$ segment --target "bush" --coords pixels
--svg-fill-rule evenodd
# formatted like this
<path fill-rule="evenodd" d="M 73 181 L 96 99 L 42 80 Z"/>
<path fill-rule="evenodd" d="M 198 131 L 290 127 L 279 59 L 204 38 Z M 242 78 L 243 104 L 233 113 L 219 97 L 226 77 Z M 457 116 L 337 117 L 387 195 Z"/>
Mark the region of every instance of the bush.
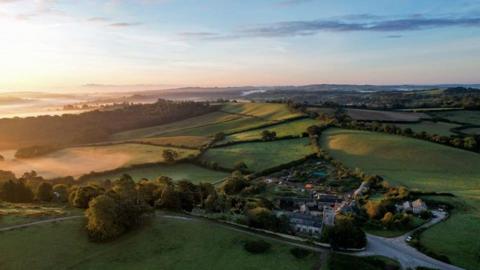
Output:
<path fill-rule="evenodd" d="M 244 247 L 244 249 L 250 253 L 255 254 L 259 254 L 267 252 L 271 247 L 271 244 L 263 240 L 252 240 L 254 241 L 249 241 L 245 242 Z"/>
<path fill-rule="evenodd" d="M 335 225 L 329 233 L 330 243 L 333 249 L 362 248 L 366 246 L 367 242 L 365 233 L 350 220 L 348 219 L 338 219 Z"/>
<path fill-rule="evenodd" d="M 311 251 L 301 248 L 295 247 L 290 250 L 291 254 L 298 259 L 302 259 L 310 255 L 311 253 Z"/>

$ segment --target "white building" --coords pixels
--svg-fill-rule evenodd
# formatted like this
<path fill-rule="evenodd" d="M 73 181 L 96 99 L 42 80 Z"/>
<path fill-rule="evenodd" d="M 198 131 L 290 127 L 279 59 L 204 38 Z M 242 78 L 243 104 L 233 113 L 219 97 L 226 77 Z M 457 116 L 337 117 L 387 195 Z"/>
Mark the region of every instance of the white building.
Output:
<path fill-rule="evenodd" d="M 335 219 L 336 213 L 334 209 L 335 208 L 329 207 L 324 207 L 323 214 L 323 224 L 330 226 L 334 226 L 335 222 Z"/>
<path fill-rule="evenodd" d="M 425 203 L 420 199 L 416 199 L 418 200 L 413 201 L 411 205 L 412 205 L 412 212 L 415 214 L 419 214 L 423 212 L 428 210 L 428 209 Z"/>

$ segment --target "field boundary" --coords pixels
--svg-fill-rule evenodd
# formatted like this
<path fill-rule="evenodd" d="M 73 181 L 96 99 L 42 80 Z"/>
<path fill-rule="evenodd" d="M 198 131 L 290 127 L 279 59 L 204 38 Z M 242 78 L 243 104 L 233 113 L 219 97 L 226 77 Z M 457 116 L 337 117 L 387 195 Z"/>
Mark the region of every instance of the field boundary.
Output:
<path fill-rule="evenodd" d="M 288 135 L 286 136 L 278 137 L 272 140 L 254 139 L 248 140 L 244 140 L 225 142 L 226 143 L 212 145 L 210 148 L 219 148 L 226 147 L 234 145 L 249 143 L 265 143 L 278 141 L 305 138 L 307 138 L 300 135 L 294 136 L 296 135 Z"/>

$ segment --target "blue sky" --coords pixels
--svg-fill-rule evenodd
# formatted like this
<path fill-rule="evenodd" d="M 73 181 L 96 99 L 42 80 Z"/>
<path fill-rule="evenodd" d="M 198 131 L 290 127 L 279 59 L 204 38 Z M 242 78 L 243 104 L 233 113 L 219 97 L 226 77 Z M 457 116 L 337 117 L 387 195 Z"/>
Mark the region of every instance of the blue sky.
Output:
<path fill-rule="evenodd" d="M 480 1 L 412 0 L 355 1 L 293 0 L 247 1 L 209 0 L 110 0 L 106 1 L 14 0 L 0 0 L 0 31 L 2 38 L 0 45 L 0 91 L 36 90 L 41 91 L 151 89 L 185 86 L 270 85 L 328 83 L 373 84 L 393 84 L 480 83 Z"/>

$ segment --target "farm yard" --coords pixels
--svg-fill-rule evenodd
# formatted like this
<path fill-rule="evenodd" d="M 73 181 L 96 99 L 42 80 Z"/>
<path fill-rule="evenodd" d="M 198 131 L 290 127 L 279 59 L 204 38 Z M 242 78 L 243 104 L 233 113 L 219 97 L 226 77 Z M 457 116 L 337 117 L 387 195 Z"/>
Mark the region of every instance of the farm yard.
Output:
<path fill-rule="evenodd" d="M 286 163 L 300 159 L 316 151 L 314 147 L 310 145 L 308 138 L 301 138 L 297 139 L 279 140 L 271 142 L 262 142 L 242 143 L 229 146 L 208 149 L 201 157 L 201 161 L 213 163 L 214 162 L 218 164 L 219 166 L 227 168 L 233 168 L 237 162 L 245 162 L 249 170 L 257 172 Z"/>
<path fill-rule="evenodd" d="M 100 172 L 134 165 L 150 163 L 160 163 L 165 161 L 162 155 L 164 150 L 168 149 L 173 150 L 178 153 L 178 159 L 181 159 L 197 155 L 198 151 L 194 150 L 179 148 L 155 146 L 141 144 L 130 143 L 126 144 L 115 144 L 103 146 L 98 145 L 92 146 L 66 148 L 41 157 L 28 159 L 17 159 L 4 161 L 2 165 L 4 169 L 7 169 L 19 175 L 27 171 L 34 170 L 40 175 L 48 178 L 66 176 L 72 176 L 76 177 L 93 171 Z"/>
<path fill-rule="evenodd" d="M 448 256 L 454 264 L 473 269 L 480 267 L 479 261 L 475 257 L 480 249 L 478 245 L 478 237 L 480 222 L 480 165 L 480 155 L 462 150 L 415 139 L 378 133 L 337 129 L 331 129 L 324 132 L 321 139 L 321 145 L 336 159 L 342 162 L 351 168 L 360 168 L 367 173 L 380 175 L 392 184 L 401 185 L 425 191 L 449 192 L 454 194 L 464 203 L 466 207 L 456 209 L 448 220 L 433 227 L 422 234 L 421 242 L 431 250 Z"/>
<path fill-rule="evenodd" d="M 108 179 L 112 180 L 120 178 L 123 174 L 127 174 L 131 176 L 133 180 L 138 181 L 145 178 L 150 180 L 154 180 L 160 176 L 166 176 L 171 178 L 175 181 L 182 180 L 188 180 L 194 183 L 206 182 L 213 183 L 217 182 L 231 174 L 212 170 L 188 163 L 177 163 L 175 164 L 161 164 L 138 168 L 133 168 L 116 171 L 115 172 L 102 174 L 98 176 L 92 176 L 91 178 L 87 178 L 84 180 L 104 180 Z"/>
<path fill-rule="evenodd" d="M 124 236 L 114 242 L 96 244 L 89 241 L 83 228 L 84 220 L 73 220 L 35 226 L 19 230 L 1 233 L 0 242 L 0 268 L 4 270 L 27 269 L 34 264 L 36 269 L 177 269 L 181 270 L 190 269 L 229 269 L 234 270 L 239 269 L 311 269 L 318 260 L 318 256 L 314 253 L 303 259 L 296 259 L 290 252 L 291 246 L 270 241 L 271 247 L 269 252 L 262 254 L 251 254 L 244 250 L 245 241 L 257 238 L 206 222 L 195 220 L 171 219 L 157 217 L 152 222 L 141 229 Z"/>

